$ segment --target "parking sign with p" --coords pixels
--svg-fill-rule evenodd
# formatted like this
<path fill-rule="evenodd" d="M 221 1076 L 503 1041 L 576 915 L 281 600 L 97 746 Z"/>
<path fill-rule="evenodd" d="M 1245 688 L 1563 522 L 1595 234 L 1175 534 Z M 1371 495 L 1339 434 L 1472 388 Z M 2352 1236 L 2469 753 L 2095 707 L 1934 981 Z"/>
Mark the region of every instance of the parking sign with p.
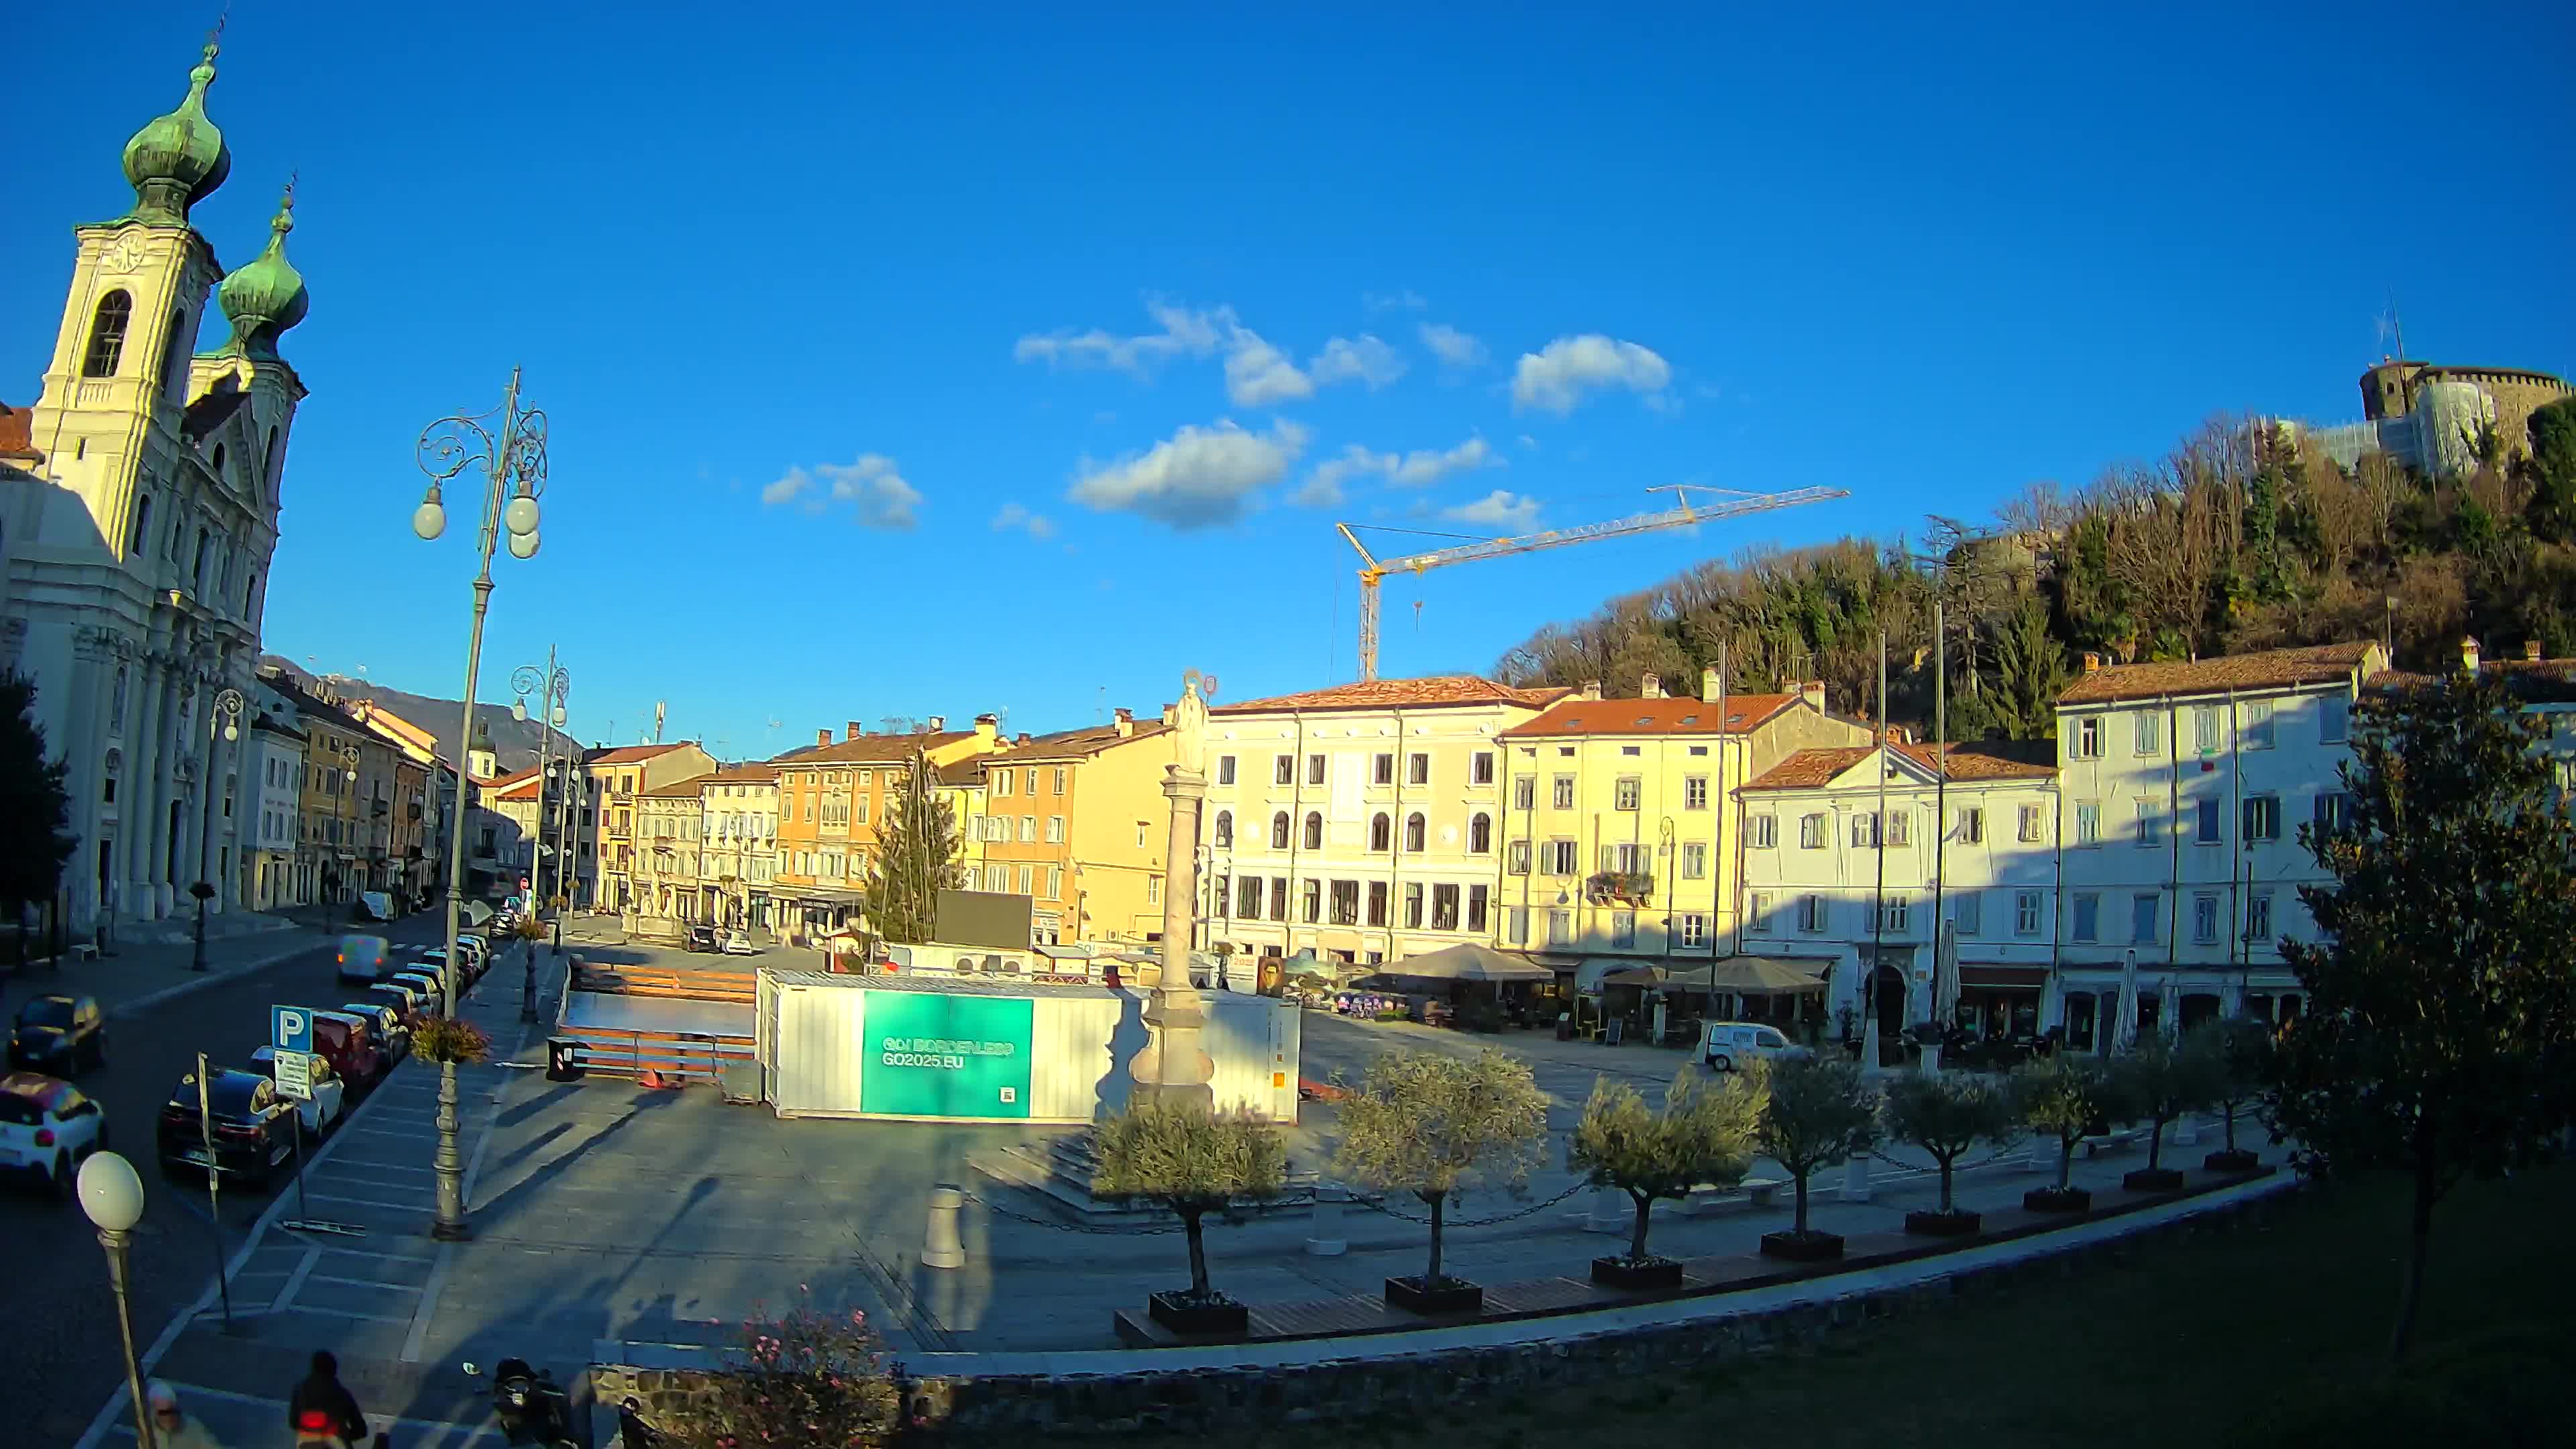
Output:
<path fill-rule="evenodd" d="M 273 1005 L 272 1010 L 272 1045 L 281 1053 L 310 1053 L 312 1049 L 312 1020 L 310 1011 L 300 1007 Z"/>

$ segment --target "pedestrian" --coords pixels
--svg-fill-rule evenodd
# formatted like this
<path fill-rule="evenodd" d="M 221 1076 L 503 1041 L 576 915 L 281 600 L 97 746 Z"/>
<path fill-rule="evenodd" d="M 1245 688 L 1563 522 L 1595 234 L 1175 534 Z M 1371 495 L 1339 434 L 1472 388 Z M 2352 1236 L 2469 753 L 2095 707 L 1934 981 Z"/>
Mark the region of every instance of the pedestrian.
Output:
<path fill-rule="evenodd" d="M 336 1356 L 326 1350 L 317 1350 L 311 1357 L 309 1375 L 295 1386 L 288 1405 L 288 1425 L 300 1434 L 308 1434 L 317 1415 L 328 1438 L 353 1446 L 368 1437 L 367 1422 L 354 1396 L 339 1380 Z"/>
<path fill-rule="evenodd" d="M 226 1449 L 199 1419 L 183 1414 L 176 1392 L 167 1384 L 156 1380 L 147 1385 L 146 1396 L 154 1426 L 154 1437 L 161 1449 Z"/>
<path fill-rule="evenodd" d="M 296 1449 L 346 1449 L 347 1442 L 342 1439 L 328 1412 L 320 1409 L 312 1409 L 291 1417 L 291 1424 L 296 1434 Z"/>

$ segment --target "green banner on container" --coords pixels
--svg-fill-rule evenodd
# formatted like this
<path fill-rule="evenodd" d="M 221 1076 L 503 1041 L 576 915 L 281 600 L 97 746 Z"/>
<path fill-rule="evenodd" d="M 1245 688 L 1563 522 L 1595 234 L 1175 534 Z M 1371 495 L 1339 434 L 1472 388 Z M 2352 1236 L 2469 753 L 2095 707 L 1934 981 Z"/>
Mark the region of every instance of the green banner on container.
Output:
<path fill-rule="evenodd" d="M 1028 1119 L 1034 1003 L 1031 999 L 873 990 L 865 994 L 862 1019 L 867 1048 L 862 1069 L 861 1110 L 869 1114 L 921 1118 Z"/>

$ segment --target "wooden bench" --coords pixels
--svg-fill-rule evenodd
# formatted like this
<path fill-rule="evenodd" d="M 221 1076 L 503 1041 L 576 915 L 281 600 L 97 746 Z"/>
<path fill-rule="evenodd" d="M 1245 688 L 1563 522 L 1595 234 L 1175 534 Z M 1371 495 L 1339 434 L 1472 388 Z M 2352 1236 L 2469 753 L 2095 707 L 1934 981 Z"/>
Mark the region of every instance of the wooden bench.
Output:
<path fill-rule="evenodd" d="M 2084 1157 L 2089 1160 L 2103 1153 L 2133 1146 L 2147 1138 L 2151 1129 L 2145 1127 L 2128 1127 L 2108 1133 L 2081 1139 Z"/>
<path fill-rule="evenodd" d="M 1778 1190 L 1789 1185 L 1787 1180 L 1763 1177 L 1748 1177 L 1732 1187 L 1705 1184 L 1694 1187 L 1684 1202 L 1684 1211 L 1694 1215 L 1702 1215 L 1722 1210 L 1740 1201 L 1759 1208 L 1774 1206 Z"/>

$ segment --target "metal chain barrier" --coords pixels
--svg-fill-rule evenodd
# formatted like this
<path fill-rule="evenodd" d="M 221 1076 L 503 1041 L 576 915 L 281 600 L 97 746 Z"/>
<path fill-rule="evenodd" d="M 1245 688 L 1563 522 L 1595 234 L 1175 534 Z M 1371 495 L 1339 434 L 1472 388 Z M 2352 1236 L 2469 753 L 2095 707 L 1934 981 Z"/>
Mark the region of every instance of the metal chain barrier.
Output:
<path fill-rule="evenodd" d="M 1590 1182 L 1580 1180 L 1553 1197 L 1512 1212 L 1488 1218 L 1454 1220 L 1443 1217 L 1443 1229 L 1489 1226 L 1513 1221 L 1561 1204 L 1579 1192 L 1590 1190 Z M 1350 1204 L 1419 1225 L 1427 1226 L 1431 1220 L 1428 1215 L 1417 1216 L 1387 1206 L 1382 1198 L 1374 1199 L 1354 1193 Z"/>
<path fill-rule="evenodd" d="M 1003 1217 L 1031 1225 L 1080 1234 L 1112 1236 L 1153 1236 L 1175 1234 L 1185 1231 L 1184 1225 L 1176 1221 L 1154 1226 L 1070 1223 L 1025 1213 L 984 1198 L 971 1191 L 962 1191 L 965 1199 Z M 1313 1204 L 1317 1199 L 1315 1192 L 1309 1191 L 1301 1195 L 1292 1195 L 1272 1200 L 1268 1205 L 1286 1207 Z M 1230 1222 L 1232 1218 L 1222 1212 L 1212 1211 L 1210 1215 Z"/>

